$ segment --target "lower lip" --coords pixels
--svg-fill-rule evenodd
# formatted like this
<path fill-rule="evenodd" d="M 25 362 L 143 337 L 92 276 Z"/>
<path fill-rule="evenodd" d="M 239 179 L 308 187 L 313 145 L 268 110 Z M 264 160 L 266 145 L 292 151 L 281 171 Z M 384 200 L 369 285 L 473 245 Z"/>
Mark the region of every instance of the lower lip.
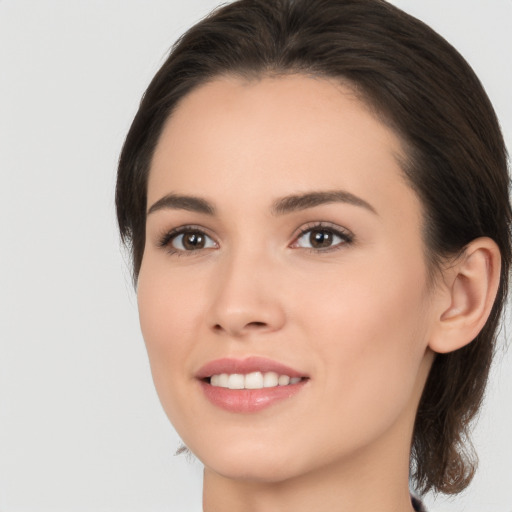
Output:
<path fill-rule="evenodd" d="M 201 381 L 201 385 L 206 398 L 214 405 L 230 412 L 239 413 L 251 413 L 260 411 L 276 403 L 293 397 L 303 389 L 306 380 L 302 380 L 301 382 L 289 385 L 258 389 L 251 389 L 235 390 L 211 385 L 207 382 Z"/>

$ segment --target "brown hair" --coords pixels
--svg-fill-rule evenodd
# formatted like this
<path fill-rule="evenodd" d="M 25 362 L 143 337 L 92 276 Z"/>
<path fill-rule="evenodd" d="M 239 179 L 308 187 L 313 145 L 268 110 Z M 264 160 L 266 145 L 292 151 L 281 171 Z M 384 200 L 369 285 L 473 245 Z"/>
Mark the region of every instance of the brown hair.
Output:
<path fill-rule="evenodd" d="M 152 155 L 163 126 L 181 99 L 197 86 L 224 74 L 240 75 L 246 78 L 295 73 L 336 78 L 352 86 L 374 112 L 400 135 L 407 150 L 407 161 L 402 163 L 404 174 L 422 202 L 424 213 L 424 238 L 429 266 L 436 271 L 445 258 L 459 254 L 470 241 L 481 236 L 489 236 L 499 245 L 502 259 L 502 272 L 499 290 L 492 312 L 482 331 L 472 343 L 452 353 L 437 355 L 420 402 L 413 435 L 411 473 L 419 491 L 437 490 L 446 493 L 457 493 L 466 487 L 473 476 L 475 465 L 468 437 L 468 426 L 480 407 L 492 358 L 498 326 L 507 292 L 511 256 L 509 186 L 506 149 L 494 110 L 476 75 L 456 50 L 428 26 L 382 0 L 238 0 L 217 10 L 193 27 L 180 38 L 147 89 L 126 139 L 120 158 L 116 195 L 117 214 L 122 240 L 132 251 L 135 283 L 144 253 L 146 210 L 146 186 Z"/>

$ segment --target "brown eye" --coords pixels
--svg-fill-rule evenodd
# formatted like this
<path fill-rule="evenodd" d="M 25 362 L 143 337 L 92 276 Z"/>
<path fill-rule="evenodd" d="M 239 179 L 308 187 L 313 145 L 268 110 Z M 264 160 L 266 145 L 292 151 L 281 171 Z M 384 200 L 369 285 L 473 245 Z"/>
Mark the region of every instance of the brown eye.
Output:
<path fill-rule="evenodd" d="M 303 231 L 294 244 L 295 247 L 305 248 L 319 251 L 336 248 L 345 244 L 351 243 L 354 237 L 349 233 L 345 233 L 340 230 L 328 227 L 318 226 Z"/>
<path fill-rule="evenodd" d="M 329 247 L 332 245 L 334 237 L 333 233 L 323 230 L 312 230 L 309 234 L 309 242 L 312 248 L 324 248 Z"/>
<path fill-rule="evenodd" d="M 208 248 L 215 247 L 213 240 L 204 233 L 196 230 L 189 230 L 175 235 L 171 242 L 172 248 L 182 251 L 193 251 Z"/>

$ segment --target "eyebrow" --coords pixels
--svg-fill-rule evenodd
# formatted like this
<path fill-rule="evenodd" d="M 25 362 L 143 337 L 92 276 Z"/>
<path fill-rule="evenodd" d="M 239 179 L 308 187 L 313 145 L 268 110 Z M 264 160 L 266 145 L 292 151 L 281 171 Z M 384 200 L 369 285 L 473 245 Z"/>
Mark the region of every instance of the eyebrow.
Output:
<path fill-rule="evenodd" d="M 149 209 L 147 213 L 148 215 L 156 211 L 164 209 L 170 209 L 185 210 L 204 214 L 213 216 L 215 213 L 215 209 L 213 205 L 204 199 L 193 196 L 175 194 L 171 193 L 163 197 L 154 203 Z"/>
<path fill-rule="evenodd" d="M 341 190 L 332 190 L 330 191 L 320 191 L 294 195 L 290 195 L 277 200 L 274 203 L 271 210 L 274 215 L 281 215 L 322 205 L 332 203 L 345 203 L 364 208 L 377 215 L 377 212 L 373 206 L 361 198 L 349 192 Z"/>
<path fill-rule="evenodd" d="M 271 214 L 278 216 L 326 204 L 335 203 L 345 203 L 364 208 L 377 215 L 377 212 L 373 206 L 361 198 L 349 192 L 341 190 L 331 190 L 329 191 L 317 191 L 290 195 L 279 199 L 274 202 L 271 208 Z M 216 212 L 214 205 L 205 199 L 187 195 L 181 195 L 172 193 L 163 197 L 154 203 L 149 209 L 147 215 L 163 209 L 168 209 L 185 210 L 208 215 L 214 216 Z"/>

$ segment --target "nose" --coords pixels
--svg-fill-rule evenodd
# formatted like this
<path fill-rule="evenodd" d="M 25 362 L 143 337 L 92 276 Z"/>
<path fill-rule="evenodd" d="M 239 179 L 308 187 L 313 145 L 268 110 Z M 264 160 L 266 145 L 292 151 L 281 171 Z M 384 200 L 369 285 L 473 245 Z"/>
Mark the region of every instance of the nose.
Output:
<path fill-rule="evenodd" d="M 285 323 L 285 313 L 278 284 L 278 269 L 266 258 L 261 255 L 240 255 L 227 258 L 217 270 L 213 280 L 214 291 L 211 296 L 210 319 L 210 325 L 216 333 L 238 338 L 258 333 L 260 334 L 274 332 L 282 328 Z"/>

